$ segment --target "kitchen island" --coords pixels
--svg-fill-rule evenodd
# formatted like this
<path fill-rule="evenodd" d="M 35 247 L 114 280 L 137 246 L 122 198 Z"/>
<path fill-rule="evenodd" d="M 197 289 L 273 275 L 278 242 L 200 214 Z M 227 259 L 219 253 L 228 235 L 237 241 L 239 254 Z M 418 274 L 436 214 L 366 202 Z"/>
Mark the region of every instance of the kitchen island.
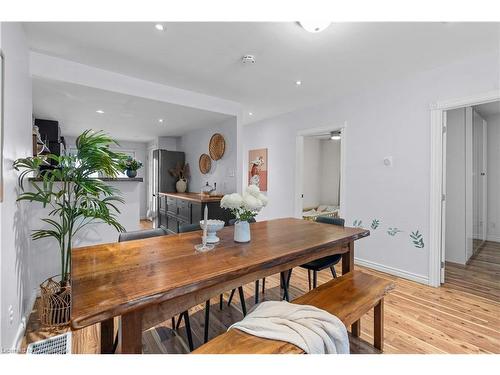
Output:
<path fill-rule="evenodd" d="M 223 196 L 215 196 L 203 195 L 199 193 L 187 193 L 158 193 L 158 214 L 157 227 L 162 227 L 170 233 L 179 233 L 179 227 L 183 224 L 197 224 L 202 220 L 205 207 L 208 206 L 208 219 L 216 219 L 224 221 L 227 225 L 232 217 L 229 211 L 220 207 L 220 201 Z"/>

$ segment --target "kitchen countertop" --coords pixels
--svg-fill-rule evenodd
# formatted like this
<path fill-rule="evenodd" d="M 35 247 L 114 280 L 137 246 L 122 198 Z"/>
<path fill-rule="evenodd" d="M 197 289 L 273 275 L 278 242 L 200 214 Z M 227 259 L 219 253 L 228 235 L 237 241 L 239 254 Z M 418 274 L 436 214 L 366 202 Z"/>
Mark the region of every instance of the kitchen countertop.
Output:
<path fill-rule="evenodd" d="M 194 202 L 201 203 L 219 202 L 222 198 L 223 197 L 222 195 L 216 196 L 212 196 L 202 195 L 199 193 L 192 193 L 188 192 L 184 193 L 163 193 L 161 192 L 157 194 L 175 198 L 182 199 Z"/>

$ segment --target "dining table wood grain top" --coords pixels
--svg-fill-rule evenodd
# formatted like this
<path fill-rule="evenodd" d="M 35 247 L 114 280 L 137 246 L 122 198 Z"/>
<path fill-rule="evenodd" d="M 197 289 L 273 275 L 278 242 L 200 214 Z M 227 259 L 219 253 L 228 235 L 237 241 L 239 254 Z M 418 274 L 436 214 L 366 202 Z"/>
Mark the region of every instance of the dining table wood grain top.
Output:
<path fill-rule="evenodd" d="M 174 299 L 185 294 L 192 293 L 237 279 L 245 275 L 287 264 L 306 255 L 310 258 L 319 257 L 326 248 L 339 247 L 369 235 L 369 231 L 365 229 L 335 226 L 292 218 L 256 222 L 251 224 L 251 241 L 247 243 L 236 243 L 233 239 L 233 227 L 226 227 L 217 233 L 220 240 L 213 250 L 203 253 L 195 251 L 194 246 L 201 242 L 201 231 L 116 243 L 112 243 L 76 248 L 72 252 L 72 303 L 71 324 L 73 329 L 79 329 L 121 315 Z"/>

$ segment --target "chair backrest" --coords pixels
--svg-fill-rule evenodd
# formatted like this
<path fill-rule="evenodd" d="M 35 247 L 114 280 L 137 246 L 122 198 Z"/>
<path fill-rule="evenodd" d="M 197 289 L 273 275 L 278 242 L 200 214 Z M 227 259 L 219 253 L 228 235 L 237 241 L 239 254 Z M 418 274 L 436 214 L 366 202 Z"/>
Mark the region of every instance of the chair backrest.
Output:
<path fill-rule="evenodd" d="M 162 228 L 158 228 L 154 229 L 143 230 L 127 232 L 120 233 L 118 238 L 118 242 L 123 242 L 128 241 L 148 238 L 166 235 L 168 235 L 167 231 Z"/>
<path fill-rule="evenodd" d="M 233 218 L 235 219 L 230 219 L 228 223 L 229 227 L 230 226 L 234 225 L 237 220 L 238 219 Z M 254 218 L 252 218 L 247 221 L 250 223 L 255 223 L 256 221 L 256 219 Z"/>
<path fill-rule="evenodd" d="M 341 226 L 344 226 L 345 224 L 345 220 L 342 218 L 331 217 L 323 216 L 319 216 L 318 218 L 317 216 L 316 222 L 324 223 L 329 224 Z"/>
<path fill-rule="evenodd" d="M 180 224 L 179 227 L 179 233 L 182 233 L 194 231 L 201 230 L 201 228 L 199 224 Z"/>

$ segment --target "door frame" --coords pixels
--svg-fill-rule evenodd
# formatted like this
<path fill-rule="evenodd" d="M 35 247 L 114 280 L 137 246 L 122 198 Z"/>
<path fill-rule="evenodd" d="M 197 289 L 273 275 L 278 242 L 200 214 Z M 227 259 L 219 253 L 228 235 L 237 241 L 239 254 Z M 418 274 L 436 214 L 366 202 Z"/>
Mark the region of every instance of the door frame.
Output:
<path fill-rule="evenodd" d="M 429 285 L 437 287 L 441 285 L 442 262 L 441 258 L 445 246 L 443 233 L 445 225 L 443 214 L 445 211 L 445 201 L 443 201 L 443 173 L 446 169 L 446 162 L 443 151 L 443 122 L 446 120 L 444 115 L 446 111 L 463 107 L 479 105 L 496 101 L 500 101 L 500 90 L 496 90 L 468 97 L 449 100 L 438 101 L 430 105 L 430 143 L 431 147 L 430 152 L 430 212 L 429 219 L 430 223 L 429 244 Z"/>
<path fill-rule="evenodd" d="M 304 137 L 311 136 L 320 133 L 335 131 L 341 131 L 342 136 L 341 140 L 340 161 L 340 188 L 339 217 L 346 217 L 346 152 L 347 128 L 347 122 L 345 122 L 341 125 L 334 125 L 308 129 L 298 131 L 296 137 L 295 183 L 294 194 L 294 216 L 297 218 L 302 218 L 303 200 L 302 196 L 303 192 L 303 176 L 304 142 Z"/>

